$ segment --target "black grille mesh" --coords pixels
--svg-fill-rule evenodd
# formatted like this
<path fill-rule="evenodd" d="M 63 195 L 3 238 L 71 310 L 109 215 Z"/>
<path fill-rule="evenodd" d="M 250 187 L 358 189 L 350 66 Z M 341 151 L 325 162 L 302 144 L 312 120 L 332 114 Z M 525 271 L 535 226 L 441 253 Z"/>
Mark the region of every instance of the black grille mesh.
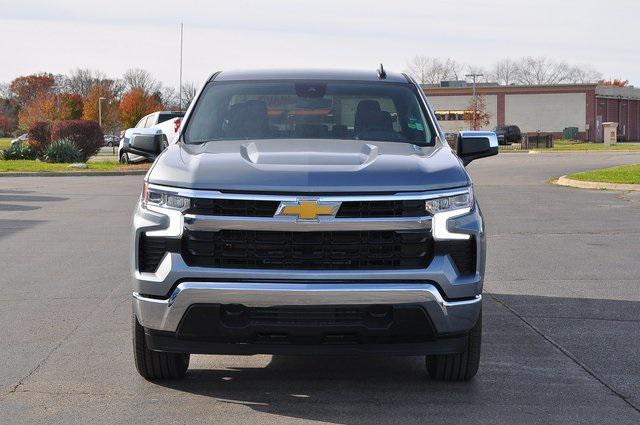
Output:
<path fill-rule="evenodd" d="M 250 200 L 216 199 L 195 198 L 191 200 L 191 206 L 187 213 L 205 215 L 228 216 L 265 217 L 273 217 L 280 202 L 276 201 Z"/>
<path fill-rule="evenodd" d="M 472 274 L 476 272 L 476 243 L 474 237 L 467 240 L 443 241 L 438 241 L 436 244 L 436 250 L 438 254 L 444 255 L 449 254 L 458 269 L 459 273 L 463 275 Z"/>
<path fill-rule="evenodd" d="M 148 237 L 143 234 L 140 236 L 139 251 L 139 270 L 142 272 L 155 272 L 159 264 L 167 251 L 166 238 L 156 238 Z"/>
<path fill-rule="evenodd" d="M 433 254 L 433 243 L 430 231 L 408 232 L 382 231 L 303 232 L 248 231 L 234 230 L 224 230 L 216 232 L 200 232 L 184 230 L 182 253 L 185 260 L 190 266 L 233 268 L 310 269 L 330 270 L 335 269 L 400 269 L 423 268 L 429 264 Z"/>
<path fill-rule="evenodd" d="M 397 201 L 350 201 L 342 203 L 336 217 L 341 218 L 365 218 L 388 217 L 421 217 L 427 215 L 424 200 L 401 200 Z M 187 213 L 192 214 L 224 216 L 267 217 L 274 217 L 280 201 L 250 200 L 216 199 L 194 198 L 191 202 L 191 206 Z"/>
<path fill-rule="evenodd" d="M 389 217 L 421 217 L 427 215 L 425 208 L 425 200 L 404 200 L 402 201 L 355 201 L 343 202 L 336 216 L 340 218 L 366 218 Z"/>

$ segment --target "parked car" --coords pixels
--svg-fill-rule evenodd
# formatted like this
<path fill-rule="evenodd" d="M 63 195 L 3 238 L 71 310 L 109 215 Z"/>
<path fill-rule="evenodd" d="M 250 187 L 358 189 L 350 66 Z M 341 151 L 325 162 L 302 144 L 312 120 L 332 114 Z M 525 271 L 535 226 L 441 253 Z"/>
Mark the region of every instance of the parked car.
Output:
<path fill-rule="evenodd" d="M 181 119 L 185 113 L 178 111 L 159 111 L 145 116 L 131 129 L 125 131 L 119 143 L 118 157 L 121 163 L 136 163 L 155 159 L 155 156 L 151 156 L 142 154 L 135 154 L 130 151 L 124 151 L 123 148 L 129 140 L 128 134 L 144 129 L 157 128 L 161 129 L 167 138 L 167 141 L 172 143 L 176 139 Z"/>
<path fill-rule="evenodd" d="M 501 145 L 509 145 L 513 143 L 520 143 L 522 139 L 521 131 L 519 127 L 515 125 L 507 125 L 505 126 L 497 126 L 494 130 L 498 139 L 498 143 Z"/>
<path fill-rule="evenodd" d="M 14 147 L 21 144 L 23 142 L 27 140 L 28 140 L 28 135 L 26 132 L 18 137 L 12 140 L 10 144 L 12 148 L 13 147 Z"/>
<path fill-rule="evenodd" d="M 104 135 L 104 146 L 106 146 L 110 147 L 118 145 L 119 141 L 119 138 L 115 135 Z"/>
<path fill-rule="evenodd" d="M 494 132 L 459 132 L 456 152 L 449 148 L 420 85 L 408 75 L 388 72 L 380 71 L 238 71 L 212 74 L 188 112 L 177 138 L 160 156 L 162 134 L 133 132 L 123 151 L 148 152 L 158 157 L 146 176 L 132 224 L 133 326 L 134 361 L 139 374 L 150 380 L 184 377 L 192 354 L 385 354 L 426 356 L 426 370 L 435 380 L 470 380 L 478 371 L 482 325 L 482 290 L 485 267 L 485 243 L 484 222 L 465 166 L 474 160 L 499 153 Z"/>

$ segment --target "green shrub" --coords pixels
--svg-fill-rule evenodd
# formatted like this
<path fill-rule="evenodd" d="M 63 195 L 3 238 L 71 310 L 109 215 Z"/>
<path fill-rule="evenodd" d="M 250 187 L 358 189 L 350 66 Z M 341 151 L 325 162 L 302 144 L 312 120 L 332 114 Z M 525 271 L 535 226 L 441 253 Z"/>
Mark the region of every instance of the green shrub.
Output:
<path fill-rule="evenodd" d="M 42 153 L 42 156 L 45 161 L 55 163 L 66 163 L 83 162 L 84 156 L 82 152 L 73 141 L 66 139 L 60 139 L 47 146 Z"/>
<path fill-rule="evenodd" d="M 83 154 L 84 160 L 96 154 L 104 142 L 104 135 L 98 123 L 94 121 L 84 120 L 69 120 L 58 122 L 54 124 L 51 134 L 53 140 L 66 139 L 73 141 Z"/>
<path fill-rule="evenodd" d="M 20 143 L 13 146 L 3 151 L 3 160 L 32 160 L 36 158 L 37 154 L 31 147 L 24 143 Z"/>

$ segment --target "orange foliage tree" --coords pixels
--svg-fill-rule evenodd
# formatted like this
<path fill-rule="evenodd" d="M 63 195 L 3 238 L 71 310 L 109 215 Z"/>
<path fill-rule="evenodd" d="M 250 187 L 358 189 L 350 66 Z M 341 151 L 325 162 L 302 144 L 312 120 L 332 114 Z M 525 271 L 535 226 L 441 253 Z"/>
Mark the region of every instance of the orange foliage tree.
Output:
<path fill-rule="evenodd" d="M 37 122 L 41 122 L 42 121 L 51 123 L 58 118 L 57 98 L 53 93 L 45 92 L 36 94 L 36 97 L 22 107 L 18 115 L 19 123 L 19 127 L 25 131 L 31 127 Z"/>
<path fill-rule="evenodd" d="M 141 88 L 134 88 L 124 95 L 120 103 L 119 108 L 121 121 L 124 128 L 129 128 L 134 127 L 141 118 L 148 114 L 161 110 L 162 108 L 160 103 L 156 97 L 152 95 L 147 95 Z"/>
<path fill-rule="evenodd" d="M 19 107 L 24 107 L 33 101 L 38 96 L 51 91 L 55 83 L 55 79 L 53 75 L 49 73 L 43 73 L 19 77 L 13 80 L 10 84 L 9 89 Z"/>
<path fill-rule="evenodd" d="M 86 120 L 99 121 L 99 98 L 104 98 L 101 103 L 102 107 L 102 126 L 106 133 L 113 133 L 119 129 L 119 103 L 112 89 L 106 84 L 99 83 L 93 86 L 89 91 L 84 100 L 84 105 L 82 118 Z"/>
<path fill-rule="evenodd" d="M 41 92 L 31 101 L 22 107 L 18 115 L 19 125 L 25 131 L 37 122 L 42 121 L 50 123 L 63 120 L 77 119 L 82 116 L 83 103 L 81 96 L 70 94 L 56 94 L 48 92 Z"/>

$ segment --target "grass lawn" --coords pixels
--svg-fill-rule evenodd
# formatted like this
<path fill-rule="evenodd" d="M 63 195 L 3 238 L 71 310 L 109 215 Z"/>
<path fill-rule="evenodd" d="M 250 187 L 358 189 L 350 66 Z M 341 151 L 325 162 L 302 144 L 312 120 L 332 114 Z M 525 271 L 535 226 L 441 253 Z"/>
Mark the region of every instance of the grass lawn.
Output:
<path fill-rule="evenodd" d="M 561 140 L 554 140 L 554 148 L 544 149 L 532 149 L 544 152 L 555 151 L 640 151 L 640 143 L 619 143 L 614 145 L 608 146 L 603 143 L 583 143 L 575 141 Z"/>
<path fill-rule="evenodd" d="M 640 184 L 640 164 L 636 164 L 632 165 L 628 165 L 583 172 L 572 174 L 567 176 L 568 178 L 577 180 L 625 184 Z"/>
<path fill-rule="evenodd" d="M 87 169 L 75 168 L 69 168 L 69 164 L 52 163 L 30 160 L 0 160 L 0 172 L 69 172 L 92 171 L 121 171 L 144 170 L 148 170 L 151 164 L 147 163 L 127 165 L 123 165 L 116 161 L 89 161 Z"/>
<path fill-rule="evenodd" d="M 11 139 L 12 140 L 14 139 L 10 138 L 0 138 L 0 150 L 8 149 L 10 146 Z"/>

